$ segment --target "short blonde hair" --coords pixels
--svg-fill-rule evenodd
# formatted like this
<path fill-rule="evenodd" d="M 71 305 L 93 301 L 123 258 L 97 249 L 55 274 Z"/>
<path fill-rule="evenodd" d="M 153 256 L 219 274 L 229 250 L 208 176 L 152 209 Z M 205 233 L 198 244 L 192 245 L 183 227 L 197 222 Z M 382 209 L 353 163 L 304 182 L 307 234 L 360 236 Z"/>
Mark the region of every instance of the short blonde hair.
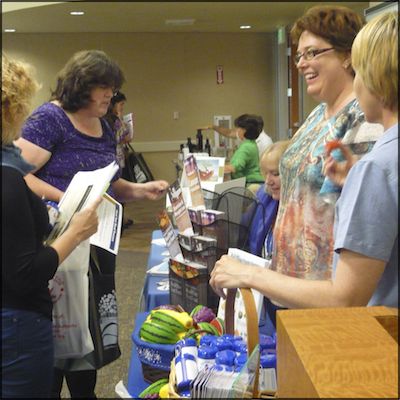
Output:
<path fill-rule="evenodd" d="M 398 17 L 396 12 L 388 12 L 374 18 L 364 26 L 355 39 L 352 49 L 352 62 L 353 66 L 365 85 L 374 95 L 382 100 L 384 106 L 392 111 L 397 110 L 398 104 Z"/>
<path fill-rule="evenodd" d="M 28 114 L 30 110 L 31 99 L 36 92 L 39 86 L 32 76 L 32 66 L 19 61 L 13 60 L 2 54 L 2 136 L 2 145 L 6 145 L 10 144 L 19 137 L 21 126 Z"/>
<path fill-rule="evenodd" d="M 290 143 L 290 140 L 285 140 L 281 141 L 278 141 L 270 145 L 263 153 L 260 159 L 260 163 L 264 162 L 267 157 L 274 157 L 277 161 L 278 163 L 280 159 L 283 154 L 286 150 Z"/>

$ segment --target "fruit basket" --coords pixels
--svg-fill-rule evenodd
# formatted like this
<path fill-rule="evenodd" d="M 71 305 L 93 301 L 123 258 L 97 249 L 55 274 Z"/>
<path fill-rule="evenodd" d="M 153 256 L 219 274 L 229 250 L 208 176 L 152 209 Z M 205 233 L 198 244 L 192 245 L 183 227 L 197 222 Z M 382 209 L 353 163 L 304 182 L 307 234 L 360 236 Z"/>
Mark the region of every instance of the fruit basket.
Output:
<path fill-rule="evenodd" d="M 249 380 L 246 392 L 244 397 L 249 398 L 270 398 L 269 393 L 260 393 L 259 388 L 259 349 L 258 319 L 253 295 L 250 289 L 246 288 L 240 288 L 244 303 L 246 316 L 247 334 L 247 342 L 248 356 L 254 354 L 255 365 L 253 378 Z M 237 289 L 229 289 L 226 302 L 225 327 L 226 334 L 234 334 L 234 312 L 235 298 Z M 168 390 L 169 398 L 179 398 L 181 397 L 177 391 L 176 384 L 176 377 L 174 365 L 175 365 L 173 358 L 170 367 Z M 232 397 L 239 398 L 241 397 L 233 396 L 235 393 L 234 388 L 232 388 Z"/>

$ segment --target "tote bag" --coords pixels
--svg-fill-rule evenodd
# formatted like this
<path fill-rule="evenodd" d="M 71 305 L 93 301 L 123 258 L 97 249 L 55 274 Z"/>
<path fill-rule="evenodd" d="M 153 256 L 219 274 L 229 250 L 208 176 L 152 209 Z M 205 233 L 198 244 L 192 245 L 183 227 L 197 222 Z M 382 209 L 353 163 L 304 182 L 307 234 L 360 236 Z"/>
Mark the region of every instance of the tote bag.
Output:
<path fill-rule="evenodd" d="M 91 246 L 90 255 L 89 278 L 89 325 L 94 347 L 94 351 L 85 356 L 85 360 L 95 369 L 99 369 L 119 358 L 121 354 L 118 338 L 118 312 L 115 283 L 115 255 L 107 251 L 96 246 Z"/>
<path fill-rule="evenodd" d="M 59 359 L 76 358 L 80 358 L 93 351 L 94 347 L 89 327 L 89 288 L 88 275 L 90 246 L 89 239 L 80 244 L 64 261 L 59 267 L 54 277 L 49 282 L 49 289 L 53 304 L 53 334 L 55 350 L 55 358 Z"/>

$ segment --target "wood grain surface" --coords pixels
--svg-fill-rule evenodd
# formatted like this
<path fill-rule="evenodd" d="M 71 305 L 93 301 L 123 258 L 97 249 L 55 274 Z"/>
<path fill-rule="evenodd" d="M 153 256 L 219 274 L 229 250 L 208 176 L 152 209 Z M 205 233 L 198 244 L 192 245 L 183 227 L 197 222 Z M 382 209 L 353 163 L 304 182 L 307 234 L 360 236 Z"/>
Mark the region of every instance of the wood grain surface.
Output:
<path fill-rule="evenodd" d="M 329 398 L 398 398 L 398 310 L 384 307 L 356 307 L 352 308 L 339 308 L 278 311 L 277 316 L 277 353 L 278 397 Z"/>

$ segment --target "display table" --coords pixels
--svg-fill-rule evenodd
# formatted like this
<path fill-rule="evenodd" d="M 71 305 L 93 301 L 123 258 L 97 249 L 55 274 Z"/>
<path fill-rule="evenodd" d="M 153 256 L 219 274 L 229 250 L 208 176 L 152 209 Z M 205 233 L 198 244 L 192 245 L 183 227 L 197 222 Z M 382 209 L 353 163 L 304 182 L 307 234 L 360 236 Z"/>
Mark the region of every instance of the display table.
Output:
<path fill-rule="evenodd" d="M 128 380 L 127 389 L 130 395 L 134 398 L 138 398 L 138 396 L 143 390 L 149 386 L 149 383 L 145 381 L 143 377 L 141 363 L 138 357 L 136 347 L 132 340 L 132 346 L 130 363 L 128 373 Z M 141 326 L 148 314 L 147 312 L 141 312 L 136 315 L 135 322 L 135 329 Z"/>
<path fill-rule="evenodd" d="M 169 290 L 165 290 L 168 279 L 168 275 L 163 276 L 146 274 L 142 296 L 140 304 L 140 311 L 149 311 L 157 306 L 169 303 Z M 160 264 L 167 256 L 161 255 L 168 250 L 165 246 L 162 246 L 152 243 L 148 260 L 147 270 L 154 266 Z M 156 239 L 162 239 L 162 234 L 160 229 L 152 232 L 152 241 Z"/>

